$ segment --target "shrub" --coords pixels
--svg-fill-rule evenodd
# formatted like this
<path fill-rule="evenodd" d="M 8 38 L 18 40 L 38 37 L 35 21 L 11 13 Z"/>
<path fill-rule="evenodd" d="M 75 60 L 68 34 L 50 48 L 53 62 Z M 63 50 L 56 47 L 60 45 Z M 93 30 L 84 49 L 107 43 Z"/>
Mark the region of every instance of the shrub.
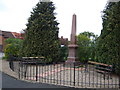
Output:
<path fill-rule="evenodd" d="M 68 47 L 66 46 L 62 46 L 60 49 L 60 60 L 62 61 L 66 61 L 67 60 L 68 52 Z"/>
<path fill-rule="evenodd" d="M 8 59 L 9 59 L 10 56 L 18 57 L 20 55 L 20 51 L 22 44 L 22 40 L 20 39 L 8 38 L 9 39 L 5 40 L 6 44 L 7 44 L 4 51 L 5 53 L 5 58 Z"/>

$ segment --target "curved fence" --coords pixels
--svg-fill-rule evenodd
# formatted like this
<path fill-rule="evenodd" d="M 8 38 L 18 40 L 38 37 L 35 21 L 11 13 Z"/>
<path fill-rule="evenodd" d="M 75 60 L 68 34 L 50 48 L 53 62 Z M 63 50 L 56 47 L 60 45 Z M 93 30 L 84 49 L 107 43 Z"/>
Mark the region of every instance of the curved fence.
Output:
<path fill-rule="evenodd" d="M 81 88 L 120 88 L 120 76 L 119 76 L 115 74 L 111 71 L 110 67 L 104 68 L 106 67 L 101 67 L 92 63 L 81 64 L 81 63 L 76 65 L 75 63 L 69 63 L 69 64 L 64 62 L 50 63 L 46 63 L 43 58 L 35 59 L 37 58 L 30 58 L 22 59 L 22 58 L 18 60 L 20 61 L 13 61 L 13 70 L 18 73 L 19 79 L 26 80 L 28 80 L 32 82 L 38 82 L 54 84 L 69 86 L 71 86 Z"/>

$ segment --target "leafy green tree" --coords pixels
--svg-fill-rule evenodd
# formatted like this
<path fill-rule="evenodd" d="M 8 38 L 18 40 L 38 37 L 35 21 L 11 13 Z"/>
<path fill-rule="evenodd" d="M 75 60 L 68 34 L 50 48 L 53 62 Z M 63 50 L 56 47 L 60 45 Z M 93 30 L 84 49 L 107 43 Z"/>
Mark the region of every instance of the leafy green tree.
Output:
<path fill-rule="evenodd" d="M 9 38 L 5 40 L 6 45 L 7 44 L 5 48 L 5 58 L 7 59 L 11 56 L 9 55 L 17 57 L 20 56 L 20 51 L 22 47 L 23 40 L 14 38 Z"/>
<path fill-rule="evenodd" d="M 60 45 L 58 35 L 59 30 L 58 25 L 59 24 L 56 20 L 55 13 L 54 14 L 55 7 L 53 3 L 54 2 L 38 2 L 35 7 L 31 13 L 31 15 L 29 19 L 28 20 L 27 29 L 25 31 L 25 39 L 23 43 L 23 56 L 27 56 L 30 57 L 28 56 L 37 57 L 35 56 L 39 57 L 43 56 L 44 57 L 50 62 L 54 61 L 58 61 L 60 56 L 59 57 L 60 51 Z"/>
<path fill-rule="evenodd" d="M 85 62 L 84 61 L 89 59 L 89 52 L 88 54 L 90 40 L 89 38 L 82 34 L 80 34 L 76 37 L 78 38 L 78 42 L 77 43 L 79 47 L 78 48 L 78 57 L 81 62 Z"/>
<path fill-rule="evenodd" d="M 96 53 L 95 55 L 96 51 L 96 40 L 98 36 L 91 32 L 86 31 L 81 33 L 77 36 L 78 40 L 77 38 L 77 43 L 79 47 L 78 48 L 78 56 L 80 60 L 81 62 L 82 60 L 82 62 L 86 60 L 90 60 L 95 61 L 96 57 Z"/>
<path fill-rule="evenodd" d="M 79 34 L 81 34 L 87 36 L 89 38 L 95 39 L 96 35 L 94 33 L 86 31 L 83 32 Z"/>
<path fill-rule="evenodd" d="M 98 61 L 104 63 L 111 64 L 115 66 L 115 69 L 116 73 L 120 73 L 119 70 L 120 72 L 120 64 L 119 66 L 120 62 L 120 41 L 119 43 L 120 39 L 120 34 L 119 36 L 120 32 L 120 2 L 110 2 L 108 3 L 107 3 L 106 7 L 103 11 L 103 17 L 102 15 L 103 23 L 103 28 L 101 32 L 101 34 L 97 41 L 97 57 Z"/>

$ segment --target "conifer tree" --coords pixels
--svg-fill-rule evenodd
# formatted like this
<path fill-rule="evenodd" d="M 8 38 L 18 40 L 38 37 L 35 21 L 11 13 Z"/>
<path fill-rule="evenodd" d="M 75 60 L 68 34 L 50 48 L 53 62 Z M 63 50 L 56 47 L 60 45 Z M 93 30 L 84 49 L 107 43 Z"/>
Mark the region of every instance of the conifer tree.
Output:
<path fill-rule="evenodd" d="M 45 2 L 39 1 L 41 2 L 38 2 L 31 13 L 31 15 L 28 20 L 27 27 L 25 31 L 25 39 L 23 45 L 23 55 L 25 56 L 32 57 L 30 56 L 35 57 L 41 57 L 41 56 L 46 58 L 47 60 L 51 62 L 52 61 L 58 61 L 59 59 L 59 49 L 60 47 L 58 35 L 59 31 L 58 24 L 60 24 L 56 21 L 55 12 L 54 14 L 55 7 L 53 3 L 53 2 L 49 1 L 51 2 Z"/>
<path fill-rule="evenodd" d="M 103 12 L 103 18 L 102 16 L 103 22 L 103 28 L 100 36 L 97 42 L 97 51 L 98 61 L 101 62 L 114 65 L 115 67 L 115 71 L 118 73 L 120 73 L 119 70 L 120 72 L 120 34 L 119 36 L 120 32 L 120 2 L 109 2 L 106 7 L 106 8 Z"/>

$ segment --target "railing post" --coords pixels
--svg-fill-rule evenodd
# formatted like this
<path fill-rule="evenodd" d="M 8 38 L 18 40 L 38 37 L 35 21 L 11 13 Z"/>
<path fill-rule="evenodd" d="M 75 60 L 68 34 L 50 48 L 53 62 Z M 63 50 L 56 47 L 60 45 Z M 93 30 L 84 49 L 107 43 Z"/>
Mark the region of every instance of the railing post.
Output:
<path fill-rule="evenodd" d="M 20 76 L 21 78 L 20 74 L 21 76 L 21 68 L 20 70 L 21 66 L 21 61 L 19 61 L 18 73 L 19 80 L 20 78 L 21 80 Z"/>
<path fill-rule="evenodd" d="M 38 81 L 38 69 L 37 60 L 36 63 L 36 81 Z"/>
<path fill-rule="evenodd" d="M 120 73 L 119 75 L 119 90 L 120 88 Z"/>
<path fill-rule="evenodd" d="M 74 83 L 73 81 L 75 87 L 75 63 L 73 63 L 74 69 L 74 73 L 73 78 L 74 76 Z"/>

